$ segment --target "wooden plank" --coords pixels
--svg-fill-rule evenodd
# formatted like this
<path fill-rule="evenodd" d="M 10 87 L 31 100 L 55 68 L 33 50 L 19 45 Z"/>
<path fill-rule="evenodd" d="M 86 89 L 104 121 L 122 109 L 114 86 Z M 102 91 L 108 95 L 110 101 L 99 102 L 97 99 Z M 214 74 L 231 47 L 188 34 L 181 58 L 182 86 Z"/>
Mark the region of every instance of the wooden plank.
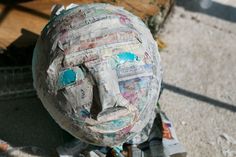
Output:
<path fill-rule="evenodd" d="M 35 40 L 35 34 L 39 34 L 42 29 L 48 21 L 50 16 L 50 11 L 53 4 L 60 4 L 67 5 L 71 3 L 84 3 L 103 2 L 110 3 L 114 5 L 122 6 L 136 15 L 147 21 L 148 18 L 160 13 L 165 8 L 169 8 L 171 0 L 132 0 L 134 1 L 126 0 L 67 0 L 35 0 L 31 1 L 27 0 L 21 1 L 23 0 L 10 1 L 10 3 L 6 0 L 6 2 L 0 2 L 0 48 L 6 48 L 12 43 L 17 47 L 21 46 L 25 46 L 29 45 L 34 44 Z M 16 40 L 22 36 L 22 32 L 27 32 L 26 36 L 20 40 Z M 32 35 L 29 33 L 32 32 Z"/>

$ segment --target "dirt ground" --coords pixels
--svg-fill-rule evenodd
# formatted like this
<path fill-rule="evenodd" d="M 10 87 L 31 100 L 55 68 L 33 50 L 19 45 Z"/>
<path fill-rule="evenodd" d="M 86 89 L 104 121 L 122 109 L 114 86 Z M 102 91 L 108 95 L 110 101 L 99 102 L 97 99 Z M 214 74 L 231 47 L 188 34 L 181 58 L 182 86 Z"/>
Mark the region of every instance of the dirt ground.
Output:
<path fill-rule="evenodd" d="M 162 62 L 164 73 L 164 90 L 160 100 L 162 108 L 173 122 L 180 140 L 186 147 L 189 157 L 236 157 L 236 65 L 236 43 L 236 5 L 234 0 L 214 1 L 209 9 L 205 10 L 200 8 L 198 3 L 193 3 L 197 1 L 191 1 L 177 0 L 175 11 L 169 19 L 161 33 L 161 37 L 168 47 L 161 52 Z"/>
<path fill-rule="evenodd" d="M 160 34 L 161 39 L 167 44 L 167 48 L 163 49 L 161 53 L 163 69 L 164 85 L 164 90 L 161 96 L 160 101 L 162 108 L 173 122 L 180 141 L 185 146 L 188 153 L 188 157 L 236 157 L 236 54 L 236 5 L 235 0 L 214 0 L 210 8 L 205 10 L 199 7 L 197 0 L 177 0 L 175 9 L 162 30 Z M 51 150 L 63 143 L 64 138 L 70 136 L 63 132 L 59 127 L 50 117 L 37 98 L 30 98 L 0 101 L 0 138 L 7 141 L 14 146 L 22 146 L 31 145 L 38 146 L 47 150 Z"/>

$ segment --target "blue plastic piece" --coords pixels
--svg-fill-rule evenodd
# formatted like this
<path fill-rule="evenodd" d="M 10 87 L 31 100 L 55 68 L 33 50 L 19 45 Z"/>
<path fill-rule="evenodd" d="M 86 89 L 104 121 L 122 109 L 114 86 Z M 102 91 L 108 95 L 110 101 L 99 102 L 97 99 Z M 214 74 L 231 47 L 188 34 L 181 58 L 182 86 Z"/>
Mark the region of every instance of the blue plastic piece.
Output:
<path fill-rule="evenodd" d="M 60 86 L 64 86 L 69 85 L 75 82 L 76 80 L 76 74 L 72 69 L 68 69 L 64 71 L 60 74 L 59 78 L 59 82 Z"/>
<path fill-rule="evenodd" d="M 117 54 L 117 56 L 119 59 L 119 61 L 121 64 L 128 61 L 135 61 L 140 60 L 137 58 L 139 57 L 134 54 L 135 53 L 129 52 L 123 52 L 119 54 Z"/>
<path fill-rule="evenodd" d="M 115 146 L 117 147 L 113 147 L 113 149 L 115 152 L 115 157 L 124 157 L 124 155 L 120 152 L 123 150 L 122 146 Z"/>

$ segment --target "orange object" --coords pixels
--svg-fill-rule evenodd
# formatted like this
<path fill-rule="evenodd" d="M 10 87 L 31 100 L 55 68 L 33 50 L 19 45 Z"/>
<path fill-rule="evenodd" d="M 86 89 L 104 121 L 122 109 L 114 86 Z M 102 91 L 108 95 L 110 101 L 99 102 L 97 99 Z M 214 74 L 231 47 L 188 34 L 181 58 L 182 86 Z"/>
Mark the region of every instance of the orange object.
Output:
<path fill-rule="evenodd" d="M 9 146 L 7 143 L 1 143 L 0 146 L 0 152 L 6 152 L 8 150 Z"/>
<path fill-rule="evenodd" d="M 169 126 L 169 124 L 165 123 L 162 124 L 163 128 L 163 133 L 162 131 L 163 135 L 163 138 L 169 139 L 173 139 Z"/>
<path fill-rule="evenodd" d="M 168 46 L 158 37 L 156 40 L 159 48 L 162 49 L 166 48 Z"/>

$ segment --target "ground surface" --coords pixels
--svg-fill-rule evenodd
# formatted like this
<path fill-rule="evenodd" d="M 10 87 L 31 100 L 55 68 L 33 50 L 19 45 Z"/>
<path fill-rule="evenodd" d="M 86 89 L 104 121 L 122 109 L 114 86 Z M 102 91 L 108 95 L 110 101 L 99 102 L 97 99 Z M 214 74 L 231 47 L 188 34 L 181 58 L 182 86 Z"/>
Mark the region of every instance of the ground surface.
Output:
<path fill-rule="evenodd" d="M 177 0 L 177 4 L 174 12 L 167 22 L 160 35 L 163 40 L 167 45 L 166 49 L 162 50 L 161 54 L 164 73 L 164 83 L 165 87 L 160 100 L 163 109 L 174 123 L 179 140 L 183 143 L 187 150 L 189 157 L 236 157 L 236 152 L 236 70 L 236 7 L 235 0 L 225 0 L 220 2 L 214 1 L 211 8 L 207 10 L 202 10 L 195 1 Z M 50 117 L 37 98 L 33 98 L 4 101 L 0 101 L 0 138 L 15 146 L 33 145 L 48 149 L 52 149 L 59 145 L 63 142 L 64 133 Z"/>
<path fill-rule="evenodd" d="M 177 5 L 174 14 L 169 19 L 161 33 L 161 38 L 169 45 L 161 53 L 163 69 L 164 69 L 164 80 L 166 86 L 160 100 L 162 108 L 173 121 L 177 131 L 180 140 L 185 146 L 188 152 L 188 157 L 236 157 L 236 65 L 236 8 L 234 0 L 223 1 L 219 2 L 213 1 L 212 7 L 207 10 L 203 10 L 199 8 L 197 3 L 192 3 L 189 1 L 177 1 Z"/>

